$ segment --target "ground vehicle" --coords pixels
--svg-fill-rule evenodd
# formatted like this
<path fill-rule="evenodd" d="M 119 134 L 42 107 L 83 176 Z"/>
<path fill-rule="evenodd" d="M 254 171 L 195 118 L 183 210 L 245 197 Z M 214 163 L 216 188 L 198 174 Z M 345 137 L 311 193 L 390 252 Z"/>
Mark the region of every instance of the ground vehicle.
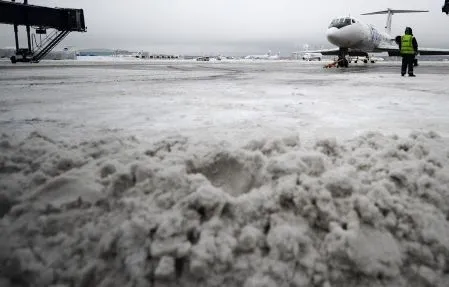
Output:
<path fill-rule="evenodd" d="M 321 61 L 322 57 L 322 54 L 318 53 L 305 53 L 302 58 L 303 60 L 308 61 L 316 60 Z"/>

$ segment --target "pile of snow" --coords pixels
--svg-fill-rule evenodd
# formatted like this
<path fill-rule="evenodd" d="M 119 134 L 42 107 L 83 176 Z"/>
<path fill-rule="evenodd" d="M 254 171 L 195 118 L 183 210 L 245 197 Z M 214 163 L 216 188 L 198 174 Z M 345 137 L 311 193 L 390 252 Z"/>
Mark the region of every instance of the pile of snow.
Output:
<path fill-rule="evenodd" d="M 225 143 L 199 144 L 185 138 L 169 138 L 156 143 L 139 143 L 135 138 L 94 140 L 75 144 L 56 142 L 39 133 L 32 133 L 24 141 L 16 142 L 12 136 L 3 135 L 0 140 L 0 286 L 259 286 L 447 286 L 449 279 L 449 154 L 446 140 L 431 132 L 413 134 L 406 138 L 369 133 L 342 144 L 330 139 L 320 140 L 308 147 L 302 145 L 298 137 L 283 138 L 278 140 L 255 140 L 240 148 Z"/>

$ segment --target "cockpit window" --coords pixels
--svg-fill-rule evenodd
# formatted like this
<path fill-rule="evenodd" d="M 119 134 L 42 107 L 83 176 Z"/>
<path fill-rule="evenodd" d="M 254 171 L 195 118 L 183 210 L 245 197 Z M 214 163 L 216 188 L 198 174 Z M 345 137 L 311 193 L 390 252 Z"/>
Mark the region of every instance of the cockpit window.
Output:
<path fill-rule="evenodd" d="M 353 19 L 349 18 L 340 18 L 338 19 L 334 19 L 329 26 L 329 28 L 334 27 L 339 29 L 346 26 L 351 25 L 351 22 L 354 23 L 356 22 Z"/>

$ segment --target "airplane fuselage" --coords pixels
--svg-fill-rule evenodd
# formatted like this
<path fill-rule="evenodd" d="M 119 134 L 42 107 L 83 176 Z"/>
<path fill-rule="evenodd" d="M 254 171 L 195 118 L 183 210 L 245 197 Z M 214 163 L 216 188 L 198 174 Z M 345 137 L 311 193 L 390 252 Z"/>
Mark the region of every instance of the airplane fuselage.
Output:
<path fill-rule="evenodd" d="M 347 17 L 345 18 L 339 18 L 332 21 L 326 33 L 327 38 L 329 42 L 341 48 L 356 50 L 363 52 L 374 52 L 380 45 L 384 46 L 386 45 L 391 46 L 395 45 L 394 38 L 386 33 L 380 31 L 373 26 L 364 23 L 356 19 Z"/>

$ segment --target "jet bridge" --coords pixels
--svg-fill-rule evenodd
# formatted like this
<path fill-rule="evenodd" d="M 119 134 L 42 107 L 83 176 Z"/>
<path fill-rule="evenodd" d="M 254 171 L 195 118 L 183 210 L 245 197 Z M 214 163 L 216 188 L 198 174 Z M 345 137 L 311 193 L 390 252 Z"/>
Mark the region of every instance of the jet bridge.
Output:
<path fill-rule="evenodd" d="M 15 39 L 16 55 L 11 57 L 12 63 L 21 62 L 38 62 L 43 58 L 67 36 L 71 32 L 87 32 L 84 19 L 83 9 L 53 8 L 33 5 L 29 5 L 27 0 L 20 4 L 14 0 L 10 1 L 4 1 L 0 0 L 0 23 L 14 25 Z M 27 40 L 27 48 L 20 48 L 18 33 L 18 26 L 26 26 Z M 33 35 L 33 42 L 31 35 L 31 27 L 35 28 L 36 34 L 40 35 L 40 42 L 37 41 L 35 35 Z M 53 32 L 47 34 L 47 29 L 53 29 Z M 46 35 L 43 40 L 41 35 Z"/>

